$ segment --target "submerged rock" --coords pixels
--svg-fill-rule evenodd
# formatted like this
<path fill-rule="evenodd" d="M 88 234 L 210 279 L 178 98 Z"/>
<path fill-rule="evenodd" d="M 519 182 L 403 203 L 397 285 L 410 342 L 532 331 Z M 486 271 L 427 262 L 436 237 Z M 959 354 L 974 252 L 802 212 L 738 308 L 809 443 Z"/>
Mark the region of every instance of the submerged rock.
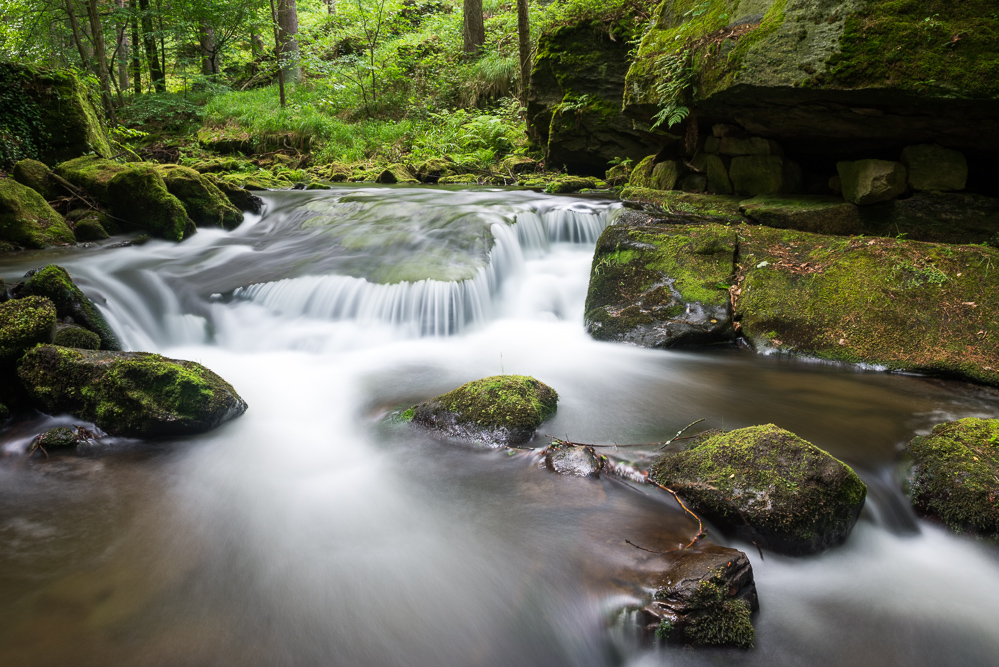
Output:
<path fill-rule="evenodd" d="M 732 230 L 716 225 L 661 225 L 642 213 L 627 212 L 619 223 L 604 230 L 597 243 L 585 309 L 585 325 L 590 335 L 599 340 L 626 342 L 647 347 L 670 348 L 710 344 L 734 340 L 735 335 L 728 289 L 732 278 L 737 238 Z"/>
<path fill-rule="evenodd" d="M 76 433 L 69 428 L 61 427 L 57 427 L 40 434 L 32 441 L 28 452 L 29 456 L 39 449 L 46 453 L 53 450 L 76 448 L 79 441 Z"/>
<path fill-rule="evenodd" d="M 750 615 L 760 608 L 751 564 L 745 553 L 734 549 L 717 546 L 703 546 L 695 550 L 679 550 L 666 555 L 674 558 L 668 568 L 658 578 L 652 602 L 639 611 L 639 618 L 646 632 L 673 643 L 690 644 L 702 646 L 732 646 L 740 648 L 751 648 L 755 637 Z"/>
<path fill-rule="evenodd" d="M 101 348 L 107 350 L 121 350 L 121 344 L 95 305 L 75 284 L 65 269 L 57 265 L 49 265 L 28 274 L 28 280 L 17 288 L 17 297 L 36 296 L 44 297 L 54 303 L 59 319 L 71 318 L 74 323 L 96 334 L 99 338 Z"/>
<path fill-rule="evenodd" d="M 28 248 L 43 248 L 55 245 L 75 244 L 75 238 L 61 215 L 55 211 L 39 193 L 11 178 L 0 178 L 0 245 L 4 242 Z"/>
<path fill-rule="evenodd" d="M 596 454 L 592 447 L 560 443 L 551 445 L 545 449 L 545 463 L 548 468 L 556 473 L 585 477 L 597 476 L 603 467 L 603 461 L 600 456 Z"/>
<path fill-rule="evenodd" d="M 90 351 L 43 345 L 30 350 L 18 364 L 18 375 L 35 407 L 50 414 L 69 412 L 94 423 L 110 435 L 147 438 L 195 434 L 210 430 L 242 414 L 248 407 L 232 387 L 216 374 L 195 362 L 176 360 L 149 353 Z"/>
<path fill-rule="evenodd" d="M 913 507 L 920 515 L 939 520 L 953 530 L 999 539 L 999 420 L 991 419 L 968 418 L 936 425 L 929 436 L 915 437 L 906 447 L 914 462 L 909 480 L 909 492 Z"/>
<path fill-rule="evenodd" d="M 500 375 L 470 382 L 452 391 L 415 406 L 405 416 L 410 417 L 413 423 L 438 431 L 449 437 L 502 445 L 520 445 L 530 440 L 541 423 L 556 412 L 558 395 L 552 388 L 531 377 L 511 375 Z"/>
<path fill-rule="evenodd" d="M 665 453 L 657 459 L 650 473 L 654 481 L 679 493 L 695 511 L 725 530 L 778 552 L 796 555 L 813 553 L 844 542 L 858 517 L 866 496 L 866 487 L 853 470 L 827 453 L 784 429 L 769 424 L 726 432 L 710 432 L 690 441 L 681 449 Z"/>

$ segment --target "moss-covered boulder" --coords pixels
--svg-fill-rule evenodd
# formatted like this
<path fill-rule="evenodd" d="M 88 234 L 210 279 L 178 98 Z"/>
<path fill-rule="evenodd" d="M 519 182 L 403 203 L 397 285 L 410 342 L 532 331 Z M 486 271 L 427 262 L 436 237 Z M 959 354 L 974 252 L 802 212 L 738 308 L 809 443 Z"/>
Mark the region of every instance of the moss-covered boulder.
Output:
<path fill-rule="evenodd" d="M 231 386 L 213 372 L 194 362 L 169 359 L 155 354 L 128 352 L 89 351 L 45 345 L 31 349 L 18 364 L 18 375 L 32 402 L 39 409 L 50 414 L 68 412 L 92 422 L 111 435 L 146 438 L 194 434 L 212 429 L 244 412 L 247 406 Z"/>
<path fill-rule="evenodd" d="M 107 188 L 108 197 L 111 202 L 111 212 L 114 217 L 127 221 L 130 225 L 149 231 L 152 235 L 172 241 L 180 241 L 195 232 L 195 226 L 181 201 L 169 192 L 163 178 L 153 165 L 134 165 L 115 175 L 108 181 Z"/>
<path fill-rule="evenodd" d="M 747 221 L 740 211 L 744 197 L 720 195 L 686 193 L 678 191 L 667 192 L 631 186 L 630 184 L 621 191 L 620 197 L 623 201 L 640 205 L 648 210 L 681 219 L 687 217 L 702 221 L 710 221 L 724 223 L 739 223 Z"/>
<path fill-rule="evenodd" d="M 511 375 L 500 375 L 470 382 L 452 391 L 415 406 L 404 414 L 415 424 L 432 429 L 452 438 L 481 442 L 492 445 L 520 445 L 530 440 L 541 423 L 557 411 L 558 394 L 552 388 L 531 377 Z"/>
<path fill-rule="evenodd" d="M 999 251 L 984 246 L 951 246 L 887 239 L 834 237 L 760 227 L 740 228 L 740 261 L 735 308 L 742 332 L 758 351 L 777 352 L 962 378 L 999 386 L 999 347 L 994 337 L 999 331 Z"/>
<path fill-rule="evenodd" d="M 57 265 L 49 265 L 28 274 L 27 279 L 17 290 L 17 297 L 39 296 L 46 298 L 54 304 L 57 310 L 57 316 L 62 320 L 69 318 L 76 324 L 94 333 L 99 337 L 101 348 L 107 350 L 120 350 L 122 346 L 98 309 L 73 281 L 65 269 Z"/>
<path fill-rule="evenodd" d="M 55 245 L 75 243 L 75 238 L 61 215 L 54 210 L 38 192 L 10 178 L 0 177 L 0 241 L 27 248 L 43 248 Z"/>
<path fill-rule="evenodd" d="M 95 333 L 78 325 L 70 324 L 58 324 L 56 330 L 55 336 L 51 342 L 55 345 L 64 347 L 93 350 L 97 350 L 101 349 L 101 338 Z"/>
<path fill-rule="evenodd" d="M 590 335 L 599 340 L 626 342 L 647 347 L 671 348 L 711 344 L 735 340 L 728 288 L 732 280 L 737 239 L 734 231 L 721 225 L 667 225 L 645 214 L 629 212 L 616 224 L 605 229 L 599 238 L 594 256 L 585 310 L 585 325 Z"/>
<path fill-rule="evenodd" d="M 999 537 L 999 420 L 991 419 L 968 418 L 936 425 L 929 435 L 914 438 L 906 447 L 914 462 L 908 482 L 909 492 L 913 506 L 917 513 L 942 522 L 953 530 L 995 539 Z"/>
<path fill-rule="evenodd" d="M 791 155 L 799 151 L 840 155 L 875 155 L 881 151 L 896 151 L 916 137 L 985 156 L 999 149 L 999 79 L 993 75 L 999 66 L 999 19 L 993 0 L 969 0 L 948 5 L 944 12 L 937 0 L 662 0 L 630 66 L 624 91 L 624 112 L 644 123 L 670 104 L 695 109 L 698 117 L 731 122 L 752 134 L 778 139 Z"/>
<path fill-rule="evenodd" d="M 0 63 L 0 136 L 6 135 L 12 138 L 0 151 L 1 166 L 7 166 L 23 158 L 37 159 L 49 165 L 92 152 L 107 156 L 112 153 L 103 125 L 85 86 L 69 71 L 43 68 L 7 62 Z"/>
<path fill-rule="evenodd" d="M 10 173 L 16 181 L 36 191 L 48 201 L 62 194 L 49 177 L 49 167 L 38 160 L 26 159 L 16 163 Z"/>
<path fill-rule="evenodd" d="M 56 307 L 47 299 L 36 295 L 26 298 L 11 300 L 0 304 L 0 366 L 11 363 L 17 359 L 27 350 L 38 344 L 52 342 L 56 329 Z"/>
<path fill-rule="evenodd" d="M 754 222 L 770 227 L 782 229 L 792 229 L 817 233 L 845 235 L 862 233 L 864 226 L 862 216 L 857 206 L 836 197 L 812 195 L 783 196 L 777 195 L 755 197 L 741 202 L 740 209 L 745 216 Z"/>
<path fill-rule="evenodd" d="M 256 214 L 262 213 L 263 208 L 263 201 L 259 196 L 255 195 L 244 187 L 218 177 L 214 174 L 203 174 L 204 178 L 221 192 L 235 208 L 241 211 L 249 211 Z"/>
<path fill-rule="evenodd" d="M 117 162 L 94 155 L 86 155 L 58 164 L 53 170 L 56 174 L 78 188 L 83 190 L 101 204 L 108 205 L 112 203 L 108 190 L 109 183 L 115 175 L 131 170 L 129 165 Z"/>
<path fill-rule="evenodd" d="M 690 165 L 705 178 L 706 191 L 711 194 L 724 195 L 732 195 L 735 191 L 729 173 L 728 166 L 721 156 L 705 153 L 700 153 L 691 160 Z"/>
<path fill-rule="evenodd" d="M 287 177 L 286 173 L 276 173 L 263 169 L 252 172 L 225 174 L 219 178 L 223 181 L 237 187 L 253 191 L 290 189 L 295 185 L 295 181 Z"/>
<path fill-rule="evenodd" d="M 576 192 L 586 189 L 596 189 L 606 185 L 601 181 L 594 177 L 564 176 L 550 180 L 546 185 L 543 192 L 557 194 L 564 194 Z"/>
<path fill-rule="evenodd" d="M 968 166 L 966 158 L 961 152 L 948 149 L 938 145 L 921 144 L 907 147 L 902 151 L 900 162 L 906 167 L 909 187 L 917 191 L 933 190 L 938 191 L 959 191 L 965 188 L 968 176 Z"/>
<path fill-rule="evenodd" d="M 659 457 L 649 473 L 654 481 L 679 493 L 695 511 L 726 530 L 778 552 L 796 555 L 813 553 L 841 543 L 846 539 L 858 517 L 866 496 L 866 487 L 853 470 L 827 453 L 795 435 L 772 424 L 725 432 L 709 432 Z"/>
<path fill-rule="evenodd" d="M 103 216 L 95 212 L 93 212 L 85 216 L 76 220 L 73 226 L 73 230 L 76 240 L 79 242 L 100 241 L 109 238 L 109 234 L 100 220 Z"/>
<path fill-rule="evenodd" d="M 442 177 L 451 176 L 460 170 L 454 162 L 440 158 L 433 158 L 424 161 L 417 165 L 415 174 L 417 179 L 421 182 L 426 183 L 437 183 Z"/>
<path fill-rule="evenodd" d="M 392 164 L 383 169 L 376 179 L 376 183 L 391 184 L 415 184 L 420 182 L 412 173 L 407 166 L 400 164 Z"/>
<path fill-rule="evenodd" d="M 677 550 L 666 555 L 672 561 L 652 584 L 655 589 L 652 601 L 639 611 L 638 617 L 645 631 L 670 643 L 700 646 L 729 646 L 746 649 L 753 647 L 755 632 L 751 620 L 751 614 L 760 608 L 751 564 L 745 553 L 731 548 L 710 545 L 691 550 Z"/>
<path fill-rule="evenodd" d="M 179 199 L 188 215 L 197 226 L 231 229 L 242 223 L 244 214 L 229 202 L 224 193 L 209 179 L 204 177 L 193 169 L 173 164 L 157 165 L 156 169 L 163 178 L 169 193 Z"/>
<path fill-rule="evenodd" d="M 65 427 L 56 427 L 40 434 L 32 440 L 28 450 L 29 456 L 40 451 L 47 457 L 49 452 L 53 451 L 73 449 L 77 447 L 79 441 L 76 433 L 70 429 Z"/>
<path fill-rule="evenodd" d="M 682 172 L 681 164 L 675 160 L 656 161 L 656 156 L 648 156 L 638 163 L 630 174 L 629 185 L 633 187 L 664 191 L 669 191 L 675 188 Z"/>

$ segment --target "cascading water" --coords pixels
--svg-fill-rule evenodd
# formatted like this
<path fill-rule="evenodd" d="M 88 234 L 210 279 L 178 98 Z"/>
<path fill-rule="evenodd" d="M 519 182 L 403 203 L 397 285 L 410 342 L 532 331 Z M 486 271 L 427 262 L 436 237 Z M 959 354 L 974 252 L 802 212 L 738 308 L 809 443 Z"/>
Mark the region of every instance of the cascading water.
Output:
<path fill-rule="evenodd" d="M 64 265 L 102 308 L 126 346 L 202 362 L 232 383 L 251 407 L 244 416 L 200 437 L 154 443 L 103 441 L 81 456 L 26 463 L 20 455 L 33 434 L 72 417 L 39 418 L 0 435 L 0 580 L 0 664 L 259 665 L 695 665 L 995 664 L 999 550 L 916 520 L 900 495 L 895 465 L 899 443 L 947 418 L 997 415 L 996 393 L 953 383 L 757 357 L 734 350 L 692 353 L 647 350 L 592 341 L 581 322 L 594 240 L 617 208 L 609 202 L 508 191 L 346 187 L 329 192 L 268 193 L 266 212 L 231 232 L 204 230 L 180 245 L 154 241 L 142 247 L 67 250 L 0 256 L 0 274 L 10 283 L 27 269 L 53 262 Z M 846 545 L 811 558 L 759 557 L 751 544 L 730 543 L 712 528 L 709 539 L 745 550 L 753 562 L 762 605 L 754 651 L 693 651 L 650 647 L 640 642 L 622 609 L 635 601 L 653 558 L 624 541 L 661 551 L 687 541 L 697 527 L 666 497 L 610 479 L 563 478 L 538 467 L 536 456 L 445 444 L 382 418 L 389 412 L 483 376 L 502 372 L 534 375 L 560 392 L 559 413 L 541 430 L 571 440 L 604 444 L 663 440 L 697 417 L 717 429 L 775 422 L 853 464 L 872 491 L 861 519 Z M 605 450 L 627 462 L 636 450 Z"/>

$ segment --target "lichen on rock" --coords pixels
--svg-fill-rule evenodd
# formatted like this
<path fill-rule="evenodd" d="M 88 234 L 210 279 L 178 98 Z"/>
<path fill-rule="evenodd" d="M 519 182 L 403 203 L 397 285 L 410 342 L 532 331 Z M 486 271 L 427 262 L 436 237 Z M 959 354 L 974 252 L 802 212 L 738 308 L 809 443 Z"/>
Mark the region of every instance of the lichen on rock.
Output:
<path fill-rule="evenodd" d="M 908 482 L 908 489 L 912 504 L 917 513 L 940 521 L 955 531 L 991 538 L 999 538 L 999 419 L 966 418 L 936 425 L 929 435 L 916 437 L 908 443 L 906 450 L 914 462 Z"/>
<path fill-rule="evenodd" d="M 499 375 L 470 382 L 452 391 L 415 406 L 412 413 L 412 423 L 432 429 L 452 438 L 481 442 L 492 445 L 520 445 L 530 440 L 541 423 L 557 411 L 558 394 L 551 387 L 531 377 L 512 375 Z"/>
<path fill-rule="evenodd" d="M 176 360 L 149 353 L 78 350 L 50 345 L 41 345 L 30 350 L 18 364 L 18 375 L 34 406 L 50 414 L 69 412 L 94 423 L 110 435 L 149 438 L 195 434 L 212 429 L 242 414 L 248 408 L 232 387 L 215 373 L 195 362 Z"/>
<path fill-rule="evenodd" d="M 866 496 L 866 487 L 851 468 L 817 447 L 793 434 L 772 424 L 724 432 L 708 432 L 657 459 L 650 473 L 652 479 L 680 494 L 696 512 L 734 534 L 779 552 L 796 555 L 813 553 L 841 543 L 846 539 L 858 517 Z"/>

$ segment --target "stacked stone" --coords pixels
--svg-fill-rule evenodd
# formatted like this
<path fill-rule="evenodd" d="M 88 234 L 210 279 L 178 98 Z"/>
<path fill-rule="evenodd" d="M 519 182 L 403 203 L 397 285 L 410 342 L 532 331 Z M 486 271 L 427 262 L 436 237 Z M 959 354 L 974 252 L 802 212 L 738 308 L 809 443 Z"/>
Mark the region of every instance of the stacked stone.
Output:
<path fill-rule="evenodd" d="M 835 190 L 841 188 L 844 199 L 859 206 L 894 200 L 909 190 L 948 192 L 964 190 L 968 175 L 967 161 L 962 153 L 936 145 L 923 144 L 907 147 L 903 150 L 899 161 L 869 159 L 854 161 L 844 161 L 837 164 L 838 177 L 830 183 Z"/>

